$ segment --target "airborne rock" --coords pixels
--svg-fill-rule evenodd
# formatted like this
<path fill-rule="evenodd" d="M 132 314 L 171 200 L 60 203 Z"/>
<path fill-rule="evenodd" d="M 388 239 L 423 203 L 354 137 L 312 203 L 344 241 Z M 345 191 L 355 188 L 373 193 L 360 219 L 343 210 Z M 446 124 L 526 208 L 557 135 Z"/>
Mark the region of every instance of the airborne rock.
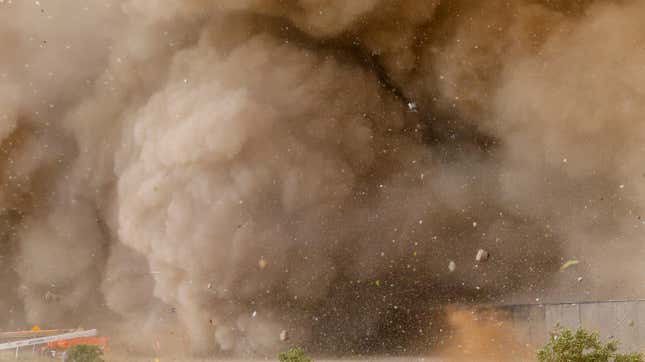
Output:
<path fill-rule="evenodd" d="M 475 260 L 478 262 L 484 262 L 488 260 L 490 256 L 490 255 L 487 251 L 483 249 L 479 249 L 477 252 Z"/>

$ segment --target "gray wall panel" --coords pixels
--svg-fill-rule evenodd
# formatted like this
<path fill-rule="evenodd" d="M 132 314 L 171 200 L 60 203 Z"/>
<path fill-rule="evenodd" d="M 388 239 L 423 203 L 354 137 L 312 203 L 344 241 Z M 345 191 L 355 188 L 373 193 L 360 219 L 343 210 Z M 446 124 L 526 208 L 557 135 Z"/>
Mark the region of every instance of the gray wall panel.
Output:
<path fill-rule="evenodd" d="M 586 302 L 578 304 L 572 303 L 536 305 L 513 305 L 501 307 L 512 320 L 513 326 L 522 334 L 528 336 L 528 342 L 534 346 L 542 346 L 548 338 L 548 332 L 557 324 L 574 329 L 580 326 L 590 330 L 599 332 L 603 340 L 613 337 L 619 340 L 623 351 L 645 351 L 645 301 L 604 301 L 602 302 Z"/>

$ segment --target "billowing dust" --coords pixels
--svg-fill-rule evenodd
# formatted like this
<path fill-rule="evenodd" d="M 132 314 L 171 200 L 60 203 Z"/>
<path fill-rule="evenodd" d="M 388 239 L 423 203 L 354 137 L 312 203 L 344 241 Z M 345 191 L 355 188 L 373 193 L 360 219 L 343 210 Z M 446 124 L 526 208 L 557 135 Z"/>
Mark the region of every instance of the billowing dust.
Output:
<path fill-rule="evenodd" d="M 645 202 L 645 21 L 645 2 L 622 0 L 435 0 L 180 0 L 154 1 L 0 0 L 0 328 L 97 326 L 110 333 L 118 344 L 133 351 L 180 350 L 188 353 L 263 356 L 295 344 L 325 354 L 414 353 L 431 351 L 447 319 L 440 305 L 463 303 L 644 297 L 645 254 L 641 237 Z M 571 258 L 581 263 L 560 273 L 559 266 Z M 479 248 L 491 255 L 485 263 L 474 260 Z"/>
<path fill-rule="evenodd" d="M 532 346 L 528 343 L 529 337 L 523 334 L 522 329 L 514 326 L 508 316 L 502 312 L 494 310 L 478 310 L 461 307 L 451 307 L 446 308 L 446 312 L 449 328 L 445 332 L 439 343 L 438 352 L 446 362 L 463 362 L 467 361 L 512 362 L 533 360 L 536 346 Z"/>

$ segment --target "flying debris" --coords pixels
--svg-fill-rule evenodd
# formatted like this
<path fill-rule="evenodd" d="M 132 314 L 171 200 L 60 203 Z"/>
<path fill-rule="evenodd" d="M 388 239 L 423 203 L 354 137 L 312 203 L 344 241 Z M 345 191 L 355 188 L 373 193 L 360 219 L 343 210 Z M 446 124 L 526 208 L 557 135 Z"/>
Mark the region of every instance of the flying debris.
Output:
<path fill-rule="evenodd" d="M 579 264 L 579 261 L 574 259 L 572 259 L 567 261 L 560 267 L 561 272 L 562 271 L 565 270 L 575 265 Z"/>
<path fill-rule="evenodd" d="M 456 268 L 456 263 L 454 261 L 450 261 L 448 265 L 448 269 L 450 272 L 454 272 Z"/>
<path fill-rule="evenodd" d="M 477 252 L 475 259 L 478 262 L 484 262 L 488 260 L 490 256 L 490 255 L 487 251 L 483 249 L 479 249 Z"/>
<path fill-rule="evenodd" d="M 280 341 L 284 342 L 288 340 L 289 339 L 289 335 L 287 330 L 282 330 L 279 335 Z"/>
<path fill-rule="evenodd" d="M 273 355 L 283 327 L 291 333 L 290 342 L 324 351 L 412 353 L 437 337 L 424 326 L 444 318 L 438 304 L 460 301 L 489 303 L 520 294 L 531 301 L 538 292 L 549 298 L 567 287 L 567 299 L 596 299 L 608 291 L 645 297 L 640 276 L 629 271 L 645 258 L 639 214 L 645 207 L 639 184 L 644 180 L 643 123 L 635 121 L 645 112 L 645 83 L 643 38 L 645 1 L 564 0 L 470 1 L 175 1 L 155 7 L 142 0 L 121 0 L 122 6 L 87 6 L 83 0 L 47 1 L 45 18 L 32 1 L 0 0 L 0 43 L 12 46 L 0 63 L 0 326 L 39 321 L 45 326 L 71 321 L 103 321 L 127 348 L 148 350 L 157 338 L 168 351 L 177 342 L 188 354 L 225 350 L 228 357 Z M 582 269 L 593 265 L 593 276 Z"/>

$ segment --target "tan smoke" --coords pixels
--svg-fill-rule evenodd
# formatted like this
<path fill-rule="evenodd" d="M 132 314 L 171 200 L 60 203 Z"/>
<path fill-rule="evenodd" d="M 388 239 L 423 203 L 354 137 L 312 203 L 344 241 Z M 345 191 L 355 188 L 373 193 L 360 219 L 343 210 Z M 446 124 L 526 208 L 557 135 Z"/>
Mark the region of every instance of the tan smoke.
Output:
<path fill-rule="evenodd" d="M 198 352 L 262 355 L 295 343 L 325 353 L 426 351 L 436 340 L 436 330 L 427 326 L 446 317 L 435 307 L 446 303 L 545 299 L 642 297 L 643 250 L 639 239 L 644 202 L 640 116 L 643 112 L 644 5 L 636 1 L 429 1 L 341 0 L 150 1 L 24 1 L 0 0 L 0 224 L 0 307 L 10 312 L 0 316 L 0 327 L 14 328 L 33 322 L 54 327 L 100 323 L 122 334 L 125 343 L 147 350 L 159 340 Z M 581 265 L 558 273 L 559 264 L 574 257 Z M 474 261 L 480 247 L 491 253 L 488 262 Z M 290 341 L 280 342 L 280 331 L 289 331 Z"/>
<path fill-rule="evenodd" d="M 446 311 L 447 318 L 450 328 L 441 334 L 439 351 L 442 357 L 448 361 L 494 361 L 499 362 L 525 360 L 531 360 L 534 352 L 530 345 L 525 342 L 526 336 L 516 329 L 502 312 L 490 310 L 473 310 L 466 308 L 449 307 Z"/>

